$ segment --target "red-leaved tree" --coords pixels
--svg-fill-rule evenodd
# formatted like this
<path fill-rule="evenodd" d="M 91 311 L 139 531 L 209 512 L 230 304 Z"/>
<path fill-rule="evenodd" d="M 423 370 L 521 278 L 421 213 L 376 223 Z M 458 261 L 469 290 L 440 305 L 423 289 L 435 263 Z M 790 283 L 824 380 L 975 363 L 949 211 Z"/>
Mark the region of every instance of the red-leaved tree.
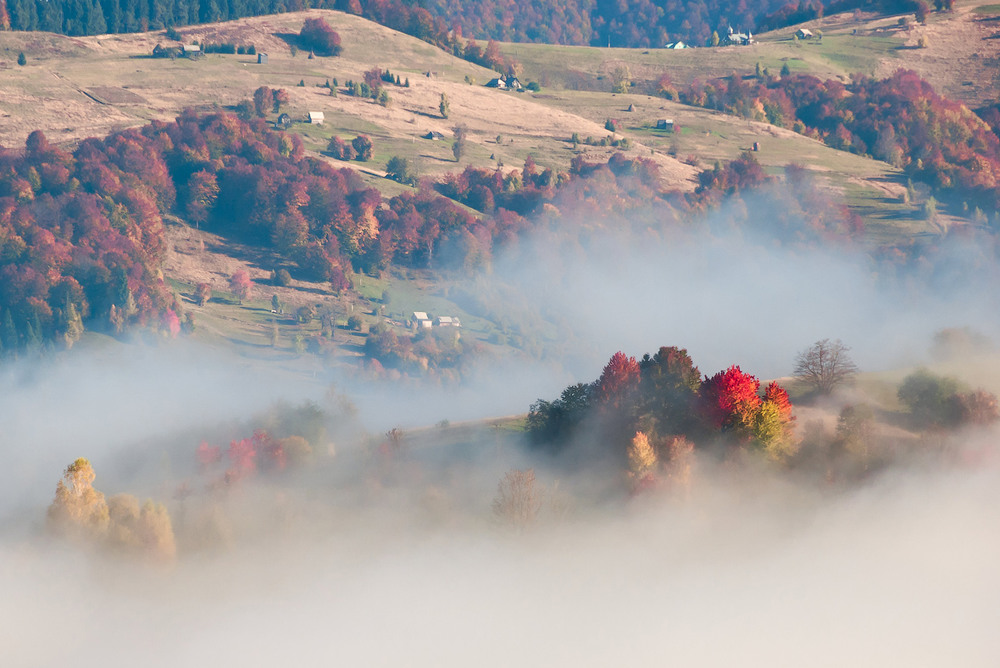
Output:
<path fill-rule="evenodd" d="M 792 410 L 792 405 L 787 392 L 779 385 L 775 382 L 771 382 L 766 386 L 763 400 L 774 404 L 778 410 L 778 413 L 782 420 L 787 423 L 793 421 Z"/>
<path fill-rule="evenodd" d="M 244 300 L 249 298 L 252 292 L 252 282 L 247 271 L 243 270 L 238 270 L 229 278 L 229 286 L 231 291 L 238 299 L 241 305 Z"/>
<path fill-rule="evenodd" d="M 221 450 L 219 446 L 212 446 L 207 442 L 203 441 L 199 446 L 197 450 L 197 459 L 202 466 L 208 466 L 216 463 L 221 460 Z"/>
<path fill-rule="evenodd" d="M 635 358 L 625 355 L 621 350 L 613 355 L 603 371 L 595 386 L 595 398 L 600 405 L 617 410 L 621 408 L 625 401 L 638 385 L 640 373 L 640 367 Z"/>
<path fill-rule="evenodd" d="M 703 381 L 701 389 L 702 416 L 712 428 L 731 431 L 742 437 L 751 435 L 754 418 L 763 400 L 758 395 L 760 384 L 755 376 L 741 371 L 737 364 Z"/>
<path fill-rule="evenodd" d="M 304 48 L 312 50 L 315 54 L 323 56 L 338 56 L 342 50 L 340 37 L 323 18 L 307 18 L 299 34 L 300 42 Z"/>

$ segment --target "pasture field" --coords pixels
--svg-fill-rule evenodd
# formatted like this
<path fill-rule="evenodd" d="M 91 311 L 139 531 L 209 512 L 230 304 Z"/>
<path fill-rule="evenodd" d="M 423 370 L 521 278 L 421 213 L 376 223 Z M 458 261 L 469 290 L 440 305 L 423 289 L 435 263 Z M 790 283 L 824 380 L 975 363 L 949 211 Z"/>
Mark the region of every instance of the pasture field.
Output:
<path fill-rule="evenodd" d="M 780 174 L 790 162 L 807 166 L 826 189 L 864 216 L 871 244 L 936 233 L 954 221 L 944 215 L 933 225 L 918 217 L 919 202 L 906 202 L 906 183 L 892 165 L 835 150 L 790 131 L 676 103 L 648 94 L 661 75 L 668 74 L 677 88 L 696 79 L 752 73 L 757 63 L 775 73 L 786 64 L 791 71 L 845 79 L 853 72 L 883 75 L 899 67 L 912 67 L 949 94 L 972 103 L 994 94 L 1000 41 L 990 39 L 999 12 L 994 6 L 961 5 L 951 14 L 933 14 L 927 26 L 899 25 L 898 17 L 835 15 L 804 25 L 823 32 L 822 40 L 792 40 L 793 27 L 761 35 L 753 46 L 680 50 L 502 44 L 502 52 L 520 62 L 522 80 L 541 83 L 540 92 L 502 92 L 482 85 L 496 74 L 415 39 L 352 15 L 322 9 L 180 28 L 182 42 L 251 44 L 268 56 L 268 64 L 258 64 L 256 55 L 210 54 L 196 60 L 150 57 L 155 45 L 176 46 L 163 32 L 77 37 L 0 31 L 0 146 L 20 146 L 31 131 L 41 129 L 52 142 L 70 147 L 85 138 L 175 117 L 183 109 L 231 109 L 261 85 L 290 92 L 291 131 L 300 135 L 307 149 L 338 167 L 351 167 L 387 197 L 414 190 L 384 178 L 385 165 L 394 155 L 408 158 L 419 177 L 435 178 L 470 166 L 516 168 L 530 155 L 541 166 L 567 171 L 573 157 L 605 161 L 616 149 L 571 143 L 571 136 L 603 138 L 608 118 L 621 122 L 617 136 L 630 139 L 629 155 L 655 160 L 666 188 L 693 191 L 697 172 L 760 144 L 755 156 L 770 174 Z M 299 359 L 302 347 L 297 338 L 319 334 L 320 322 L 298 323 L 288 314 L 304 304 L 337 312 L 333 338 L 342 359 L 359 357 L 367 328 L 380 321 L 402 322 L 415 310 L 460 316 L 465 340 L 487 346 L 548 346 L 552 332 L 543 322 L 511 328 L 512 317 L 460 306 L 461 279 L 395 269 L 378 278 L 354 274 L 355 293 L 335 296 L 326 285 L 295 281 L 288 287 L 271 286 L 270 274 L 283 260 L 263 251 L 245 248 L 172 219 L 168 225 L 169 254 L 163 271 L 196 319 L 196 336 L 239 347 L 256 356 Z M 305 17 L 323 16 L 341 35 L 344 51 L 340 58 L 311 57 L 293 46 Z M 388 106 L 344 94 L 344 85 L 375 67 L 388 69 L 410 85 L 390 86 Z M 321 155 L 333 135 L 349 140 L 364 132 L 374 140 L 374 156 L 370 162 L 340 162 Z M 248 270 L 257 287 L 257 296 L 241 306 L 228 295 L 227 279 L 236 269 Z M 468 149 L 459 163 L 452 154 L 453 132 L 460 125 L 468 129 Z M 208 282 L 217 296 L 203 308 L 193 303 L 194 286 Z M 612 94 L 612 82 L 625 72 L 633 83 L 628 94 Z M 288 308 L 284 318 L 271 313 L 269 301 L 275 293 Z M 324 125 L 304 123 L 308 111 L 324 111 Z M 345 329 L 348 316 L 362 317 L 362 333 Z M 661 118 L 675 121 L 678 133 L 655 129 Z M 450 116 L 442 119 L 438 106 L 443 93 L 450 100 Z M 911 49 L 922 34 L 929 39 L 928 49 Z M 946 60 L 964 73 L 960 78 L 942 68 Z M 438 141 L 423 138 L 431 130 L 444 136 Z M 23 50 L 28 65 L 14 64 Z M 337 80 L 339 91 L 333 95 L 327 86 Z"/>

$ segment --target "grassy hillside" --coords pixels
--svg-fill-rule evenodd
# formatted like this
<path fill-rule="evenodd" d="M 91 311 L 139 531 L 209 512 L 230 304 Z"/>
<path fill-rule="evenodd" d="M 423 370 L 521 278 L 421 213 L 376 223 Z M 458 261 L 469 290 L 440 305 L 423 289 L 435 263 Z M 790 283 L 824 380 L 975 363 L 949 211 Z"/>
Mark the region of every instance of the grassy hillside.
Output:
<path fill-rule="evenodd" d="M 930 67 L 930 57 L 946 47 L 934 43 L 922 51 L 904 48 L 919 33 L 961 24 L 981 27 L 984 14 L 964 5 L 953 15 L 934 15 L 927 27 L 899 28 L 895 17 L 830 17 L 814 23 L 825 32 L 822 41 L 794 42 L 791 28 L 760 36 L 759 45 L 682 51 L 609 49 L 505 44 L 504 51 L 522 63 L 525 79 L 543 83 L 539 93 L 506 93 L 482 86 L 495 73 L 454 57 L 423 42 L 349 14 L 317 10 L 180 29 L 183 42 L 228 42 L 254 46 L 269 55 L 268 64 L 258 64 L 256 56 L 211 54 L 199 60 L 150 58 L 154 46 L 174 44 L 162 32 L 74 38 L 46 34 L 0 32 L 4 93 L 0 101 L 0 144 L 18 147 L 32 130 L 42 129 L 52 142 L 66 144 L 157 119 L 173 119 L 182 108 L 208 109 L 234 106 L 261 85 L 288 90 L 293 127 L 311 151 L 322 151 L 332 136 L 370 135 L 376 144 L 372 161 L 335 164 L 360 169 L 366 181 L 390 197 L 409 188 L 382 178 L 386 162 L 395 154 L 412 160 L 420 176 L 436 176 L 472 165 L 518 167 L 529 154 L 542 166 L 565 170 L 576 155 L 603 161 L 613 149 L 571 144 L 571 135 L 606 137 L 605 119 L 620 120 L 619 134 L 632 140 L 631 154 L 656 160 L 666 187 L 691 191 L 697 170 L 734 157 L 757 142 L 762 149 L 755 155 L 771 174 L 792 162 L 806 165 L 865 218 L 872 244 L 935 233 L 952 221 L 945 215 L 935 227 L 916 217 L 919 202 L 904 203 L 905 188 L 896 169 L 887 164 L 835 150 L 791 131 L 669 102 L 642 92 L 665 71 L 677 84 L 761 66 L 844 78 L 854 71 L 877 73 L 914 63 Z M 510 343 L 537 348 L 552 335 L 543 324 L 502 325 L 500 314 L 469 311 L 452 298 L 458 284 L 414 271 L 389 272 L 382 278 L 354 276 L 357 294 L 338 299 L 323 285 L 298 282 L 282 289 L 269 283 L 272 260 L 175 221 L 168 226 L 172 249 L 164 272 L 198 318 L 197 336 L 227 342 L 257 356 L 295 358 L 319 325 L 271 313 L 270 300 L 276 294 L 291 312 L 305 304 L 332 311 L 336 322 L 334 363 L 360 356 L 363 334 L 345 329 L 349 315 L 361 315 L 364 329 L 385 317 L 400 321 L 415 309 L 460 316 L 465 338 L 488 347 Z M 329 92 L 326 82 L 358 80 L 372 67 L 387 68 L 410 82 L 410 87 L 389 87 L 389 106 Z M 343 37 L 343 56 L 313 59 L 291 47 L 305 17 L 323 16 Z M 257 286 L 257 296 L 241 306 L 228 296 L 226 278 L 239 267 L 248 269 Z M 459 124 L 469 129 L 470 148 L 459 163 L 451 153 L 452 131 Z M 627 96 L 610 93 L 610 78 L 626 67 L 635 85 Z M 192 303 L 194 285 L 209 282 L 217 296 L 203 308 Z M 655 129 L 657 119 L 671 118 L 682 127 L 677 135 Z M 302 122 L 308 111 L 323 111 L 327 120 L 321 127 Z M 450 117 L 442 119 L 437 106 L 443 93 L 450 99 Z M 442 142 L 422 138 L 429 130 L 444 134 Z M 13 64 L 21 50 L 28 58 L 26 67 Z M 980 90 L 978 84 L 961 88 L 970 95 Z M 380 301 L 385 290 L 393 296 L 388 305 Z"/>
<path fill-rule="evenodd" d="M 555 89 L 611 91 L 611 77 L 617 68 L 627 65 L 635 85 L 643 91 L 666 72 L 678 87 L 693 81 L 753 71 L 757 63 L 775 73 L 787 64 L 792 73 L 810 73 L 822 78 L 848 79 L 853 72 L 886 77 L 900 67 L 915 70 L 943 94 L 975 107 L 996 98 L 1000 41 L 994 38 L 1000 18 L 1000 5 L 986 5 L 979 2 L 961 2 L 952 13 L 931 13 L 925 26 L 917 23 L 912 14 L 889 16 L 867 13 L 833 15 L 801 25 L 823 35 L 821 39 L 801 40 L 792 39 L 800 25 L 755 35 L 757 43 L 747 47 L 694 48 L 685 50 L 596 48 L 534 44 L 502 44 L 501 51 L 524 65 L 524 76 Z M 926 41 L 926 48 L 917 48 L 922 36 Z"/>

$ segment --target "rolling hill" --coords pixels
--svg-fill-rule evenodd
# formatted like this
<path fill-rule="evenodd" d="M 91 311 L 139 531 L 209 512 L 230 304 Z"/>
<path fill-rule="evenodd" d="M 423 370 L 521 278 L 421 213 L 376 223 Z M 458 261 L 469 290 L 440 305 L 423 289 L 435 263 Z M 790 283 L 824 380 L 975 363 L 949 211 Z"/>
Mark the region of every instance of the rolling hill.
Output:
<path fill-rule="evenodd" d="M 254 55 L 209 54 L 197 60 L 150 57 L 156 45 L 177 45 L 163 32 L 71 37 L 42 33 L 0 32 L 6 93 L 0 103 L 0 145 L 20 146 L 31 131 L 42 130 L 53 143 L 69 147 L 87 137 L 174 118 L 185 108 L 205 111 L 232 108 L 262 86 L 288 91 L 291 131 L 301 136 L 307 150 L 338 166 L 358 169 L 367 184 L 390 196 L 414 190 L 384 178 L 385 165 L 394 155 L 407 158 L 421 177 L 435 178 L 472 166 L 517 168 L 530 156 L 541 166 L 564 172 L 575 159 L 603 162 L 616 152 L 614 148 L 570 143 L 571 136 L 605 138 L 608 119 L 619 122 L 615 136 L 629 139 L 627 155 L 655 161 L 663 189 L 694 192 L 698 171 L 759 145 L 755 157 L 770 174 L 781 174 L 788 163 L 806 164 L 823 188 L 864 217 L 870 246 L 936 234 L 963 220 L 942 214 L 933 223 L 918 215 L 920 202 L 910 201 L 902 173 L 890 164 L 838 150 L 795 132 L 669 101 L 651 94 L 654 83 L 665 73 L 679 85 L 761 67 L 847 79 L 852 72 L 880 73 L 911 65 L 970 104 L 986 100 L 992 87 L 987 81 L 995 41 L 963 39 L 962 63 L 982 63 L 981 70 L 969 69 L 972 86 L 948 80 L 939 64 L 947 55 L 949 30 L 964 30 L 978 36 L 989 27 L 989 10 L 963 6 L 952 14 L 933 14 L 927 26 L 899 26 L 896 17 L 837 15 L 807 24 L 823 32 L 823 40 L 793 41 L 791 28 L 761 35 L 753 46 L 674 51 L 518 44 L 502 44 L 502 52 L 517 63 L 523 80 L 541 82 L 541 91 L 517 93 L 499 91 L 482 85 L 496 74 L 411 37 L 351 14 L 318 9 L 179 29 L 182 43 L 235 43 L 269 55 L 265 64 Z M 476 341 L 498 341 L 498 321 L 463 309 L 448 297 L 447 278 L 419 272 L 390 272 L 378 278 L 356 275 L 356 292 L 336 299 L 325 287 L 298 280 L 287 288 L 268 285 L 273 261 L 175 219 L 167 227 L 171 243 L 164 271 L 176 290 L 189 297 L 202 281 L 225 293 L 227 276 L 243 266 L 262 287 L 256 303 L 244 309 L 220 300 L 204 307 L 200 336 L 216 336 L 243 345 L 268 345 L 277 329 L 286 352 L 297 352 L 296 339 L 312 331 L 291 319 L 274 322 L 264 301 L 275 295 L 292 308 L 311 303 L 335 304 L 342 321 L 357 309 L 377 323 L 383 291 L 397 295 L 390 309 L 401 316 L 432 303 L 437 311 L 460 314 Z M 390 102 L 384 106 L 342 93 L 332 96 L 328 83 L 362 79 L 366 71 L 376 67 L 390 70 L 410 85 L 388 87 Z M 344 50 L 340 57 L 313 57 L 295 48 L 295 37 L 305 18 L 324 17 L 341 34 Z M 332 136 L 350 138 L 363 133 L 374 139 L 374 154 L 370 162 L 340 162 L 321 155 Z M 470 144 L 460 162 L 452 156 L 451 137 L 457 126 L 466 127 Z M 632 82 L 628 93 L 611 93 L 610 79 L 625 71 Z M 344 330 L 344 350 L 360 354 L 363 336 Z M 326 120 L 321 126 L 304 122 L 309 111 L 323 111 Z M 655 128 L 661 119 L 674 120 L 679 132 L 669 134 Z M 908 48 L 925 31 L 931 38 L 927 49 Z M 450 115 L 443 119 L 438 108 L 442 94 L 450 100 Z M 13 64 L 21 51 L 28 57 L 24 67 Z M 428 132 L 441 133 L 442 142 L 423 138 Z"/>

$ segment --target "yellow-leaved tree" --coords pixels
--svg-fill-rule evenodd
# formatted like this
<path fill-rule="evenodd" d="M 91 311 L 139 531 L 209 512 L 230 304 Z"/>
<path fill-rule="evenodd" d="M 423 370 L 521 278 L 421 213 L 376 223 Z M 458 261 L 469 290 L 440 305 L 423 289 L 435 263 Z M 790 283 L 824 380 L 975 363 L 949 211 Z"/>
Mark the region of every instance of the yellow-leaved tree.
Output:
<path fill-rule="evenodd" d="M 57 484 L 55 497 L 48 510 L 48 522 L 55 530 L 66 535 L 87 537 L 103 535 L 107 529 L 109 521 L 109 511 L 104 495 L 93 488 L 92 484 L 95 478 L 95 474 L 89 461 L 84 458 L 77 458 L 65 471 L 62 479 Z"/>
<path fill-rule="evenodd" d="M 48 520 L 51 527 L 62 535 L 161 562 L 172 562 L 176 555 L 175 539 L 171 521 L 166 507 L 148 500 L 142 506 L 134 496 L 127 494 L 116 495 L 106 502 L 104 495 L 92 486 L 96 475 L 89 461 L 80 457 L 68 466 L 57 486 L 55 498 L 48 510 Z"/>
<path fill-rule="evenodd" d="M 647 435 L 641 431 L 637 431 L 630 444 L 627 451 L 629 470 L 629 475 L 633 489 L 637 490 L 652 483 L 655 477 L 655 471 L 657 464 L 657 458 L 655 450 L 649 442 Z"/>
<path fill-rule="evenodd" d="M 130 494 L 120 494 L 112 497 L 109 501 L 110 524 L 107 538 L 109 547 L 113 549 L 161 562 L 172 562 L 176 556 L 176 547 L 174 534 L 170 517 L 165 507 L 148 500 L 140 506 L 138 499 Z"/>

